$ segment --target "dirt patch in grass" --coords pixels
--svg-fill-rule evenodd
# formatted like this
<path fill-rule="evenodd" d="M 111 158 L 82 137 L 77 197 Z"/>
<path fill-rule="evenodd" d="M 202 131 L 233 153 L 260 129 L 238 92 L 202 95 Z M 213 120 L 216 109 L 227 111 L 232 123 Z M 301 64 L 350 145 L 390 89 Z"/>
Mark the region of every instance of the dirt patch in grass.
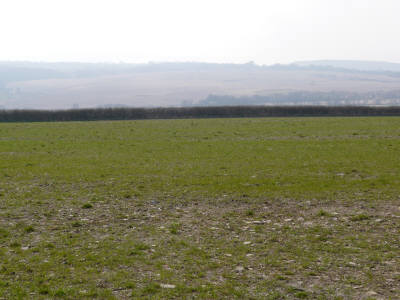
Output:
<path fill-rule="evenodd" d="M 253 199 L 252 203 L 243 203 L 234 199 L 206 200 L 167 203 L 122 198 L 97 203 L 90 209 L 85 209 L 80 206 L 47 207 L 45 211 L 54 211 L 47 217 L 37 213 L 33 218 L 31 208 L 19 215 L 19 223 L 14 224 L 14 218 L 3 217 L 0 226 L 2 234 L 2 290 L 4 296 L 16 296 L 19 290 L 30 295 L 59 295 L 63 293 L 72 297 L 108 297 L 127 298 L 131 296 L 183 297 L 252 298 L 257 299 L 286 297 L 291 298 L 314 298 L 326 295 L 345 298 L 361 298 L 371 294 L 376 298 L 393 298 L 398 294 L 399 272 L 399 225 L 400 209 L 395 204 L 357 203 L 343 205 L 342 201 L 323 203 L 316 200 L 294 201 L 287 199 Z"/>

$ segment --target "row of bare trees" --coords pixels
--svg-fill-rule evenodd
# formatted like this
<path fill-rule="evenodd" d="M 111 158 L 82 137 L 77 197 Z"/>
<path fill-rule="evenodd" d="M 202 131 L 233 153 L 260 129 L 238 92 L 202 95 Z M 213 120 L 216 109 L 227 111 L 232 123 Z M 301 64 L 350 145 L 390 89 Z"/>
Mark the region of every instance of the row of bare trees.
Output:
<path fill-rule="evenodd" d="M 64 121 L 84 121 L 107 120 L 131 120 L 154 119 L 204 118 L 227 118 L 250 117 L 282 117 L 286 116 L 290 117 L 301 116 L 400 116 L 400 106 L 386 107 L 356 106 L 222 106 L 218 107 L 213 107 L 148 108 L 113 108 L 91 109 L 53 110 L 0 110 L 0 122 L 41 122 Z"/>
<path fill-rule="evenodd" d="M 391 91 L 374 91 L 359 93 L 361 92 L 347 92 L 341 91 L 321 92 L 299 91 L 284 93 L 280 93 L 265 95 L 237 96 L 227 95 L 210 95 L 206 98 L 198 102 L 196 105 L 201 106 L 215 106 L 238 105 L 323 105 L 333 106 L 338 105 L 373 105 L 390 103 L 390 105 L 396 105 L 400 104 L 400 90 L 393 90 Z"/>

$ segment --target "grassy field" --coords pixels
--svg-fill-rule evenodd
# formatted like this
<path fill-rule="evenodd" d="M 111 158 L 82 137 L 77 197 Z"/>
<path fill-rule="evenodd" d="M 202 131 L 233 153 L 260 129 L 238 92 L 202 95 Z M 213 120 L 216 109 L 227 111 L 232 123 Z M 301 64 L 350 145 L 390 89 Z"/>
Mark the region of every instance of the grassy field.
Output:
<path fill-rule="evenodd" d="M 290 118 L 138 121 L 113 122 L 29 123 L 0 124 L 0 299 L 96 298 L 107 299 L 141 298 L 146 299 L 233 299 L 398 299 L 400 292 L 400 118 Z"/>

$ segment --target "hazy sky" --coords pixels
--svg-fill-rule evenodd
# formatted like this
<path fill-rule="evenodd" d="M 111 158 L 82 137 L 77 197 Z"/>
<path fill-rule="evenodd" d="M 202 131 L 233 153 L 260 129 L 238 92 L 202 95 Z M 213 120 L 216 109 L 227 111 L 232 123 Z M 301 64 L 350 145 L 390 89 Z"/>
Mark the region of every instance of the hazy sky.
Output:
<path fill-rule="evenodd" d="M 251 61 L 261 64 L 283 63 L 308 59 L 356 59 L 400 62 L 400 0 L 203 0 L 17 0 L 0 0 L 0 60 L 66 61 L 113 62 L 184 61 L 232 62 L 240 63 Z"/>

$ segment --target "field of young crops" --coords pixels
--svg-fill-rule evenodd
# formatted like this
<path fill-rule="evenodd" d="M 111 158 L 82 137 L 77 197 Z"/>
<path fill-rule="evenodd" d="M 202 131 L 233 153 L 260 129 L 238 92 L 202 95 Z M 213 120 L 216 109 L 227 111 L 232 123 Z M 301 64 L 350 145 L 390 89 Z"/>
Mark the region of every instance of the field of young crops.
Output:
<path fill-rule="evenodd" d="M 0 299 L 44 299 L 53 298 L 78 299 L 172 298 L 229 299 L 396 299 L 400 294 L 400 117 L 371 118 L 286 118 L 175 120 L 45 123 L 0 123 Z"/>

